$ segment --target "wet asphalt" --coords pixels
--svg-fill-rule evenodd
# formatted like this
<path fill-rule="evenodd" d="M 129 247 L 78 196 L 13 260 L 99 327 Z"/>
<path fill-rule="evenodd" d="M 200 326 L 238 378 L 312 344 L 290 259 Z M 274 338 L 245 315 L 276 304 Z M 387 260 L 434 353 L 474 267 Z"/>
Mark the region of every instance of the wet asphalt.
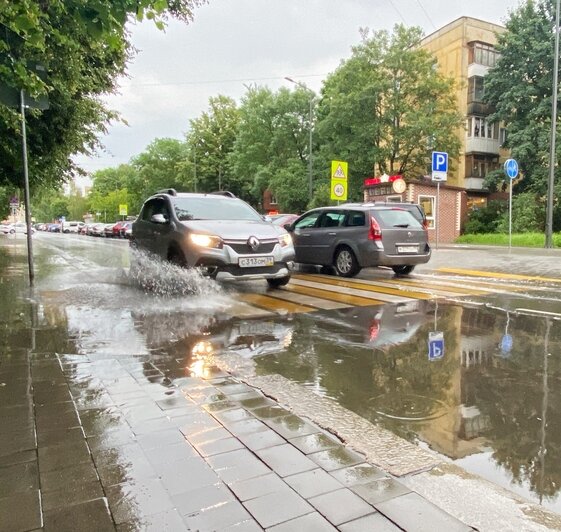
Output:
<path fill-rule="evenodd" d="M 0 531 L 39 530 L 344 530 L 471 530 L 471 515 L 451 516 L 396 476 L 376 466 L 350 445 L 308 418 L 274 399 L 278 394 L 265 394 L 267 386 L 254 386 L 208 362 L 201 366 L 196 351 L 205 347 L 205 342 L 181 343 L 181 338 L 226 322 L 233 295 L 187 277 L 171 290 L 199 291 L 195 302 L 139 297 L 137 293 L 155 286 L 131 286 L 114 274 L 129 265 L 121 252 L 109 253 L 79 242 L 89 250 L 82 255 L 61 241 L 37 240 L 37 289 L 27 288 L 24 239 L 0 242 L 0 443 Z M 541 275 L 555 275 L 558 270 L 547 253 L 535 257 L 536 268 Z M 198 313 L 186 322 L 176 317 L 188 308 L 193 316 L 193 304 Z M 511 272 L 523 270 L 521 264 L 504 259 Z M 152 321 L 164 321 L 165 327 L 149 327 Z M 175 342 L 162 341 L 161 335 L 174 335 Z M 133 316 L 132 331 L 123 309 Z M 135 330 L 142 330 L 147 337 L 142 342 Z M 122 250 L 122 243 L 110 243 L 114 250 Z M 444 250 L 439 261 L 448 264 Z M 353 368 L 353 374 L 364 372 L 364 368 Z M 260 364 L 275 363 L 270 357 Z"/>

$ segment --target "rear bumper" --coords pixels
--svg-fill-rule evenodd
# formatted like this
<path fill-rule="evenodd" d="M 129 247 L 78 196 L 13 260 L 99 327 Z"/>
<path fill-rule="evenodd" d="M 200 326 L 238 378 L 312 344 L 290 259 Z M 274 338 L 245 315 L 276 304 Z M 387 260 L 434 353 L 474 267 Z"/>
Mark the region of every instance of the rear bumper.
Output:
<path fill-rule="evenodd" d="M 383 249 L 375 250 L 369 250 L 369 252 L 361 257 L 365 263 L 361 263 L 361 267 L 382 266 L 417 265 L 427 263 L 431 257 L 432 251 L 429 247 L 425 253 L 415 254 L 399 254 L 389 255 Z"/>

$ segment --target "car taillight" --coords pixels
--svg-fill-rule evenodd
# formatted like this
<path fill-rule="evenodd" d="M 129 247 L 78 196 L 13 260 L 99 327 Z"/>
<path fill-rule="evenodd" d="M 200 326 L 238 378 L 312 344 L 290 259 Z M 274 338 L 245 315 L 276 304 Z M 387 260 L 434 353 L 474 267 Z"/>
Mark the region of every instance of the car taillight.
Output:
<path fill-rule="evenodd" d="M 372 217 L 370 219 L 370 228 L 368 238 L 375 241 L 383 239 L 382 238 L 382 232 L 380 227 L 377 221 Z"/>
<path fill-rule="evenodd" d="M 422 226 L 424 230 L 428 233 L 428 222 L 426 219 L 422 221 Z"/>

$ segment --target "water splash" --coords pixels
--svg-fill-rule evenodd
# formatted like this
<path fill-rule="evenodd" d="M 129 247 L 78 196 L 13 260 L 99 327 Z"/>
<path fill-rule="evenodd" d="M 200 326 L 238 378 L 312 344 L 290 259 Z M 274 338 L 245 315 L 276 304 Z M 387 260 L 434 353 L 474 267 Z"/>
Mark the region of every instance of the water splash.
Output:
<path fill-rule="evenodd" d="M 187 295 L 207 295 L 220 293 L 222 289 L 219 283 L 202 275 L 198 269 L 193 268 L 189 269 L 164 261 L 153 255 L 136 249 L 130 248 L 130 268 L 125 273 L 125 279 L 130 285 L 138 287 L 145 291 L 152 292 L 159 296 L 173 297 Z"/>

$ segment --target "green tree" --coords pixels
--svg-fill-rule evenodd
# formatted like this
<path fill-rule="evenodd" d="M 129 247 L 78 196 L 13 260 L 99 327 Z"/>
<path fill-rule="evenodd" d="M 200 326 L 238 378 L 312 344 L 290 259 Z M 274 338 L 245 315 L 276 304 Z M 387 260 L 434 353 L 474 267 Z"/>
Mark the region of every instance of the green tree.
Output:
<path fill-rule="evenodd" d="M 363 178 L 374 173 L 401 174 L 408 178 L 426 174 L 431 149 L 436 148 L 449 153 L 452 159 L 458 155 L 460 146 L 457 132 L 464 120 L 458 112 L 454 92 L 454 81 L 437 72 L 436 61 L 429 52 L 418 47 L 423 33 L 420 28 L 408 28 L 398 24 L 391 35 L 386 31 L 369 32 L 363 29 L 361 43 L 353 48 L 351 57 L 343 62 L 326 80 L 319 105 L 317 131 L 321 148 L 319 158 L 326 169 L 330 160 L 337 159 L 349 161 L 349 192 L 352 199 L 360 199 Z M 326 171 L 325 180 L 330 178 Z"/>
<path fill-rule="evenodd" d="M 152 19 L 158 27 L 163 28 L 166 17 L 171 16 L 187 21 L 191 20 L 193 8 L 205 0 L 102 0 L 86 2 L 75 0 L 53 0 L 49 1 L 29 0 L 0 0 L 0 82 L 17 90 L 22 88 L 35 97 L 47 93 L 50 103 L 49 111 L 30 110 L 28 117 L 28 137 L 30 178 L 32 185 L 37 186 L 59 183 L 79 171 L 71 157 L 74 153 L 91 154 L 99 145 L 98 134 L 105 132 L 108 122 L 117 116 L 107 109 L 100 96 L 114 91 L 116 78 L 124 73 L 126 64 L 133 52 L 126 24 L 129 19 Z M 17 110 L 0 105 L 0 184 L 22 185 L 20 123 Z M 36 75 L 32 65 L 38 61 L 46 68 L 46 80 L 42 80 Z"/>
<path fill-rule="evenodd" d="M 68 220 L 83 221 L 84 215 L 88 213 L 90 209 L 90 203 L 88 198 L 81 195 L 82 194 L 75 193 L 68 196 L 67 200 L 68 216 Z"/>
<path fill-rule="evenodd" d="M 306 208 L 308 201 L 308 168 L 309 152 L 308 143 L 310 127 L 309 104 L 312 93 L 302 88 L 291 91 L 283 87 L 275 94 L 269 88 L 251 87 L 244 96 L 240 108 L 240 120 L 236 140 L 230 158 L 231 172 L 240 182 L 244 183 L 254 202 L 259 204 L 265 189 L 270 188 L 286 210 L 298 212 Z"/>
<path fill-rule="evenodd" d="M 244 196 L 243 180 L 238 179 L 229 172 L 228 156 L 232 150 L 238 129 L 239 113 L 235 101 L 227 96 L 219 95 L 209 99 L 209 109 L 199 117 L 190 121 L 190 130 L 187 135 L 189 161 L 196 161 L 196 184 L 194 180 L 194 171 L 189 167 L 194 186 L 201 192 L 209 192 L 217 190 L 229 190 L 237 195 Z"/>
<path fill-rule="evenodd" d="M 498 36 L 497 50 L 501 53 L 496 65 L 485 78 L 485 100 L 496 109 L 490 119 L 505 123 L 508 133 L 505 146 L 511 150 L 511 156 L 518 161 L 523 178 L 515 187 L 514 192 L 532 191 L 540 203 L 544 200 L 547 190 L 549 171 L 553 69 L 555 4 L 550 0 L 534 0 L 523 3 L 518 9 L 511 12 L 506 24 L 506 32 Z M 495 172 L 485 182 L 490 189 L 496 189 L 505 177 Z M 561 146 L 557 142 L 555 169 L 555 181 L 559 182 L 561 175 L 559 168 Z M 561 215 L 559 205 L 556 201 L 554 213 L 554 229 L 561 229 Z M 556 198 L 561 191 L 558 185 L 554 193 Z"/>
<path fill-rule="evenodd" d="M 31 211 L 34 217 L 37 222 L 53 222 L 63 216 L 68 218 L 69 214 L 69 202 L 67 197 L 61 188 L 47 187 L 37 191 L 32 198 L 31 203 Z"/>
<path fill-rule="evenodd" d="M 89 200 L 92 212 L 96 215 L 96 219 L 101 222 L 105 222 L 110 223 L 121 219 L 122 217 L 119 213 L 119 205 L 124 204 L 129 204 L 129 196 L 126 188 L 115 190 L 103 195 L 94 191 L 90 194 Z"/>
<path fill-rule="evenodd" d="M 185 142 L 177 139 L 167 138 L 156 139 L 140 154 L 131 160 L 132 171 L 123 182 L 127 188 L 131 204 L 131 212 L 138 212 L 144 200 L 158 190 L 166 188 L 175 188 L 181 191 L 188 191 L 193 190 L 191 172 L 188 163 L 188 148 Z"/>

